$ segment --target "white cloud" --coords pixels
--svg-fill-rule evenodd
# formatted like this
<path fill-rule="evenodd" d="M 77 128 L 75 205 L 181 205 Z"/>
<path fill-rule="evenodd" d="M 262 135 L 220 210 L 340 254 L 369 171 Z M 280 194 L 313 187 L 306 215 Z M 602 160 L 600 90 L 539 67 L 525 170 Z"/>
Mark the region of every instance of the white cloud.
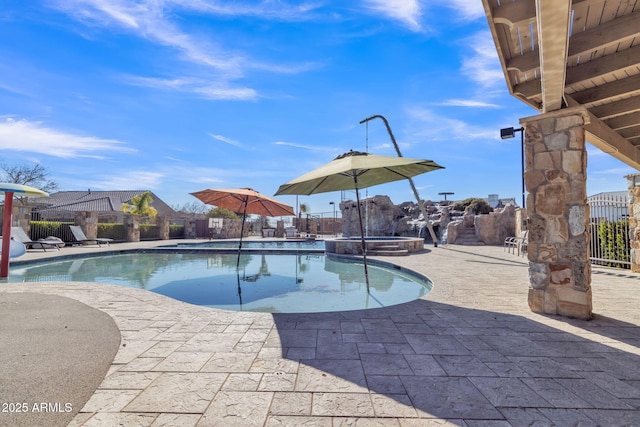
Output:
<path fill-rule="evenodd" d="M 480 108 L 500 108 L 500 106 L 496 104 L 484 102 L 484 101 L 471 100 L 467 99 L 453 99 L 442 102 L 438 105 L 447 106 L 463 107 Z"/>
<path fill-rule="evenodd" d="M 210 38 L 186 33 L 176 24 L 179 11 L 203 14 L 233 16 L 254 16 L 266 19 L 303 20 L 316 6 L 312 4 L 306 4 L 291 6 L 279 2 L 265 1 L 257 5 L 240 3 L 222 4 L 197 0 L 141 0 L 134 2 L 123 0 L 55 0 L 55 7 L 87 25 L 110 29 L 115 27 L 157 44 L 171 48 L 180 53 L 183 59 L 189 63 L 207 68 L 207 81 L 212 81 L 210 73 L 212 69 L 217 74 L 217 84 L 207 85 L 202 82 L 185 82 L 179 79 L 157 82 L 168 84 L 174 82 L 174 89 L 196 92 L 194 85 L 200 93 L 212 99 L 251 99 L 255 97 L 255 91 L 245 88 L 235 89 L 226 87 L 226 81 L 242 77 L 247 69 L 257 69 L 275 73 L 292 74 L 318 68 L 317 64 L 312 63 L 281 65 L 252 60 L 241 53 L 230 52 Z"/>
<path fill-rule="evenodd" d="M 474 20 L 484 16 L 485 15 L 483 6 L 481 1 L 477 0 L 451 0 L 450 2 L 446 2 L 447 6 L 453 9 L 466 20 Z"/>
<path fill-rule="evenodd" d="M 422 139 L 427 138 L 432 141 L 445 141 L 448 143 L 453 140 L 460 141 L 489 141 L 498 140 L 499 135 L 495 128 L 486 128 L 475 126 L 461 120 L 451 118 L 437 114 L 430 110 L 423 108 L 415 108 L 407 111 L 407 115 L 416 121 L 416 130 L 414 133 Z"/>
<path fill-rule="evenodd" d="M 251 88 L 241 87 L 229 87 L 226 82 L 210 83 L 212 82 L 203 79 L 193 78 L 181 78 L 167 79 L 133 76 L 127 76 L 123 78 L 126 83 L 142 87 L 147 87 L 168 90 L 174 90 L 182 92 L 197 94 L 206 99 L 219 100 L 253 100 L 257 98 L 257 92 Z"/>
<path fill-rule="evenodd" d="M 161 1 L 146 1 L 132 2 L 125 0 L 59 0 L 56 4 L 57 8 L 78 20 L 90 25 L 91 24 L 106 28 L 120 28 L 146 39 L 162 45 L 171 47 L 179 51 L 190 61 L 232 74 L 239 73 L 239 57 L 226 53 L 211 43 L 203 40 L 196 40 L 190 35 L 183 32 L 167 18 L 166 10 L 170 7 L 170 3 Z"/>
<path fill-rule="evenodd" d="M 492 37 L 489 31 L 482 31 L 462 41 L 472 50 L 469 56 L 465 57 L 462 62 L 461 72 L 473 81 L 479 84 L 484 88 L 491 87 L 500 84 L 504 84 L 504 75 L 500 66 L 500 63 Z"/>
<path fill-rule="evenodd" d="M 138 151 L 126 146 L 124 142 L 110 139 L 105 139 L 92 136 L 84 136 L 66 132 L 44 126 L 42 123 L 25 120 L 16 120 L 9 118 L 0 123 L 0 149 L 43 154 L 56 157 L 67 158 L 87 157 L 102 158 L 108 157 L 103 153 L 115 151 L 132 153 Z"/>
<path fill-rule="evenodd" d="M 84 182 L 92 188 L 102 190 L 125 189 L 155 189 L 160 187 L 164 174 L 157 172 L 152 172 L 141 170 L 127 170 L 126 173 L 116 174 L 112 173 L 96 177 L 90 182 Z"/>
<path fill-rule="evenodd" d="M 310 13 L 319 8 L 323 4 L 309 2 L 292 5 L 287 4 L 281 1 L 262 1 L 257 3 L 228 2 L 196 0 L 174 0 L 169 2 L 177 8 L 182 8 L 208 14 L 224 16 L 244 16 L 259 17 L 264 19 L 284 21 L 299 21 L 308 19 Z"/>
<path fill-rule="evenodd" d="M 209 136 L 216 140 L 235 146 L 240 147 L 243 145 L 237 141 L 230 138 L 228 138 L 218 134 L 214 134 L 208 133 Z"/>
<path fill-rule="evenodd" d="M 419 21 L 422 15 L 422 9 L 419 0 L 365 0 L 365 7 L 366 7 L 391 19 L 399 21 L 406 27 L 412 31 L 418 32 L 422 30 L 422 27 Z"/>
<path fill-rule="evenodd" d="M 278 142 L 274 142 L 274 145 L 286 146 L 303 149 L 311 150 L 315 150 L 318 148 L 316 147 L 299 144 L 281 141 L 276 141 Z"/>

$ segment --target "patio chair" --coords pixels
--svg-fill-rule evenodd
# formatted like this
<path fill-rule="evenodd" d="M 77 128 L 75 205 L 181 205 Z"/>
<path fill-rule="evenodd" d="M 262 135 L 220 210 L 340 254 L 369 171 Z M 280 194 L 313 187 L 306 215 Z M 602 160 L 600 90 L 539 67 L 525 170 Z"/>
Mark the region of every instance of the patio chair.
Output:
<path fill-rule="evenodd" d="M 285 227 L 285 238 L 294 238 L 299 237 L 298 233 L 297 228 L 293 227 Z"/>
<path fill-rule="evenodd" d="M 101 247 L 103 243 L 104 244 L 109 245 L 114 240 L 107 238 L 87 238 L 80 226 L 69 226 L 70 229 L 73 235 L 76 240 L 76 243 L 85 244 L 96 244 Z"/>
<path fill-rule="evenodd" d="M 507 250 L 510 253 L 517 253 L 519 255 L 526 253 L 527 243 L 527 231 L 522 231 L 519 237 L 507 237 L 504 241 L 503 250 Z"/>
<path fill-rule="evenodd" d="M 25 245 L 27 249 L 34 249 L 39 248 L 44 251 L 48 248 L 54 248 L 58 250 L 65 245 L 61 240 L 53 239 L 40 239 L 36 241 L 31 240 L 22 227 L 15 227 L 11 226 L 11 238 Z"/>

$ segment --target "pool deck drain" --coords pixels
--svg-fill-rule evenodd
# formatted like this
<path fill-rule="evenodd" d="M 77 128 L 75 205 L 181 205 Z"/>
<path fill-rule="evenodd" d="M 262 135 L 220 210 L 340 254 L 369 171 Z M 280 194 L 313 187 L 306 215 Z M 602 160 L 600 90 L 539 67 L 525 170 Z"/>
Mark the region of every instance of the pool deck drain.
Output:
<path fill-rule="evenodd" d="M 638 425 L 640 420 L 640 275 L 623 271 L 594 267 L 592 281 L 595 319 L 589 322 L 531 313 L 527 305 L 528 271 L 526 260 L 492 246 L 478 247 L 446 245 L 405 257 L 375 257 L 419 272 L 433 279 L 434 288 L 424 299 L 386 308 L 333 313 L 303 314 L 273 314 L 223 311 L 190 305 L 147 291 L 111 285 L 67 282 L 0 284 L 0 292 L 28 292 L 70 297 L 111 315 L 122 335 L 120 347 L 104 380 L 69 425 L 97 425 L 300 426 L 381 425 L 385 426 L 474 425 L 506 426 L 511 425 Z M 45 252 L 31 251 L 25 257 L 42 258 L 79 252 L 99 252 L 106 248 L 77 247 Z M 153 247 L 167 242 L 121 243 L 112 247 Z"/>

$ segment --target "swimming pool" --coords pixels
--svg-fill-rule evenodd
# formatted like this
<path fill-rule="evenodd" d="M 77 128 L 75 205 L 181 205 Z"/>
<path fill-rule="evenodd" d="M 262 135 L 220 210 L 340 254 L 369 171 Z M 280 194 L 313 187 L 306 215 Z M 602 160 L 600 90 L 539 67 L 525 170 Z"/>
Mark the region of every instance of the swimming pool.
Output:
<path fill-rule="evenodd" d="M 188 303 L 222 309 L 282 313 L 324 312 L 362 309 L 389 306 L 417 299 L 427 294 L 431 288 L 431 282 L 415 273 L 369 264 L 370 294 L 366 290 L 362 263 L 347 262 L 320 254 L 262 254 L 242 253 L 238 269 L 236 265 L 238 256 L 234 253 L 200 253 L 192 252 L 172 253 L 148 251 L 76 258 L 12 266 L 8 282 L 79 281 L 107 283 L 144 289 L 171 297 Z"/>

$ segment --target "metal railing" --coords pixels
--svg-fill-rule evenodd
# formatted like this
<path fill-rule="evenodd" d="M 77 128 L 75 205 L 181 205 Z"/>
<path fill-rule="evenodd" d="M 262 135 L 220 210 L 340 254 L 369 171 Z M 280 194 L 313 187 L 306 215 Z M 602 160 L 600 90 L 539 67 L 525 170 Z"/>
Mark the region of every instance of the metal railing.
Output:
<path fill-rule="evenodd" d="M 587 198 L 590 209 L 590 218 L 591 252 L 590 259 L 592 264 L 629 269 L 631 265 L 630 261 L 629 208 L 627 197 L 623 194 L 604 194 Z"/>

